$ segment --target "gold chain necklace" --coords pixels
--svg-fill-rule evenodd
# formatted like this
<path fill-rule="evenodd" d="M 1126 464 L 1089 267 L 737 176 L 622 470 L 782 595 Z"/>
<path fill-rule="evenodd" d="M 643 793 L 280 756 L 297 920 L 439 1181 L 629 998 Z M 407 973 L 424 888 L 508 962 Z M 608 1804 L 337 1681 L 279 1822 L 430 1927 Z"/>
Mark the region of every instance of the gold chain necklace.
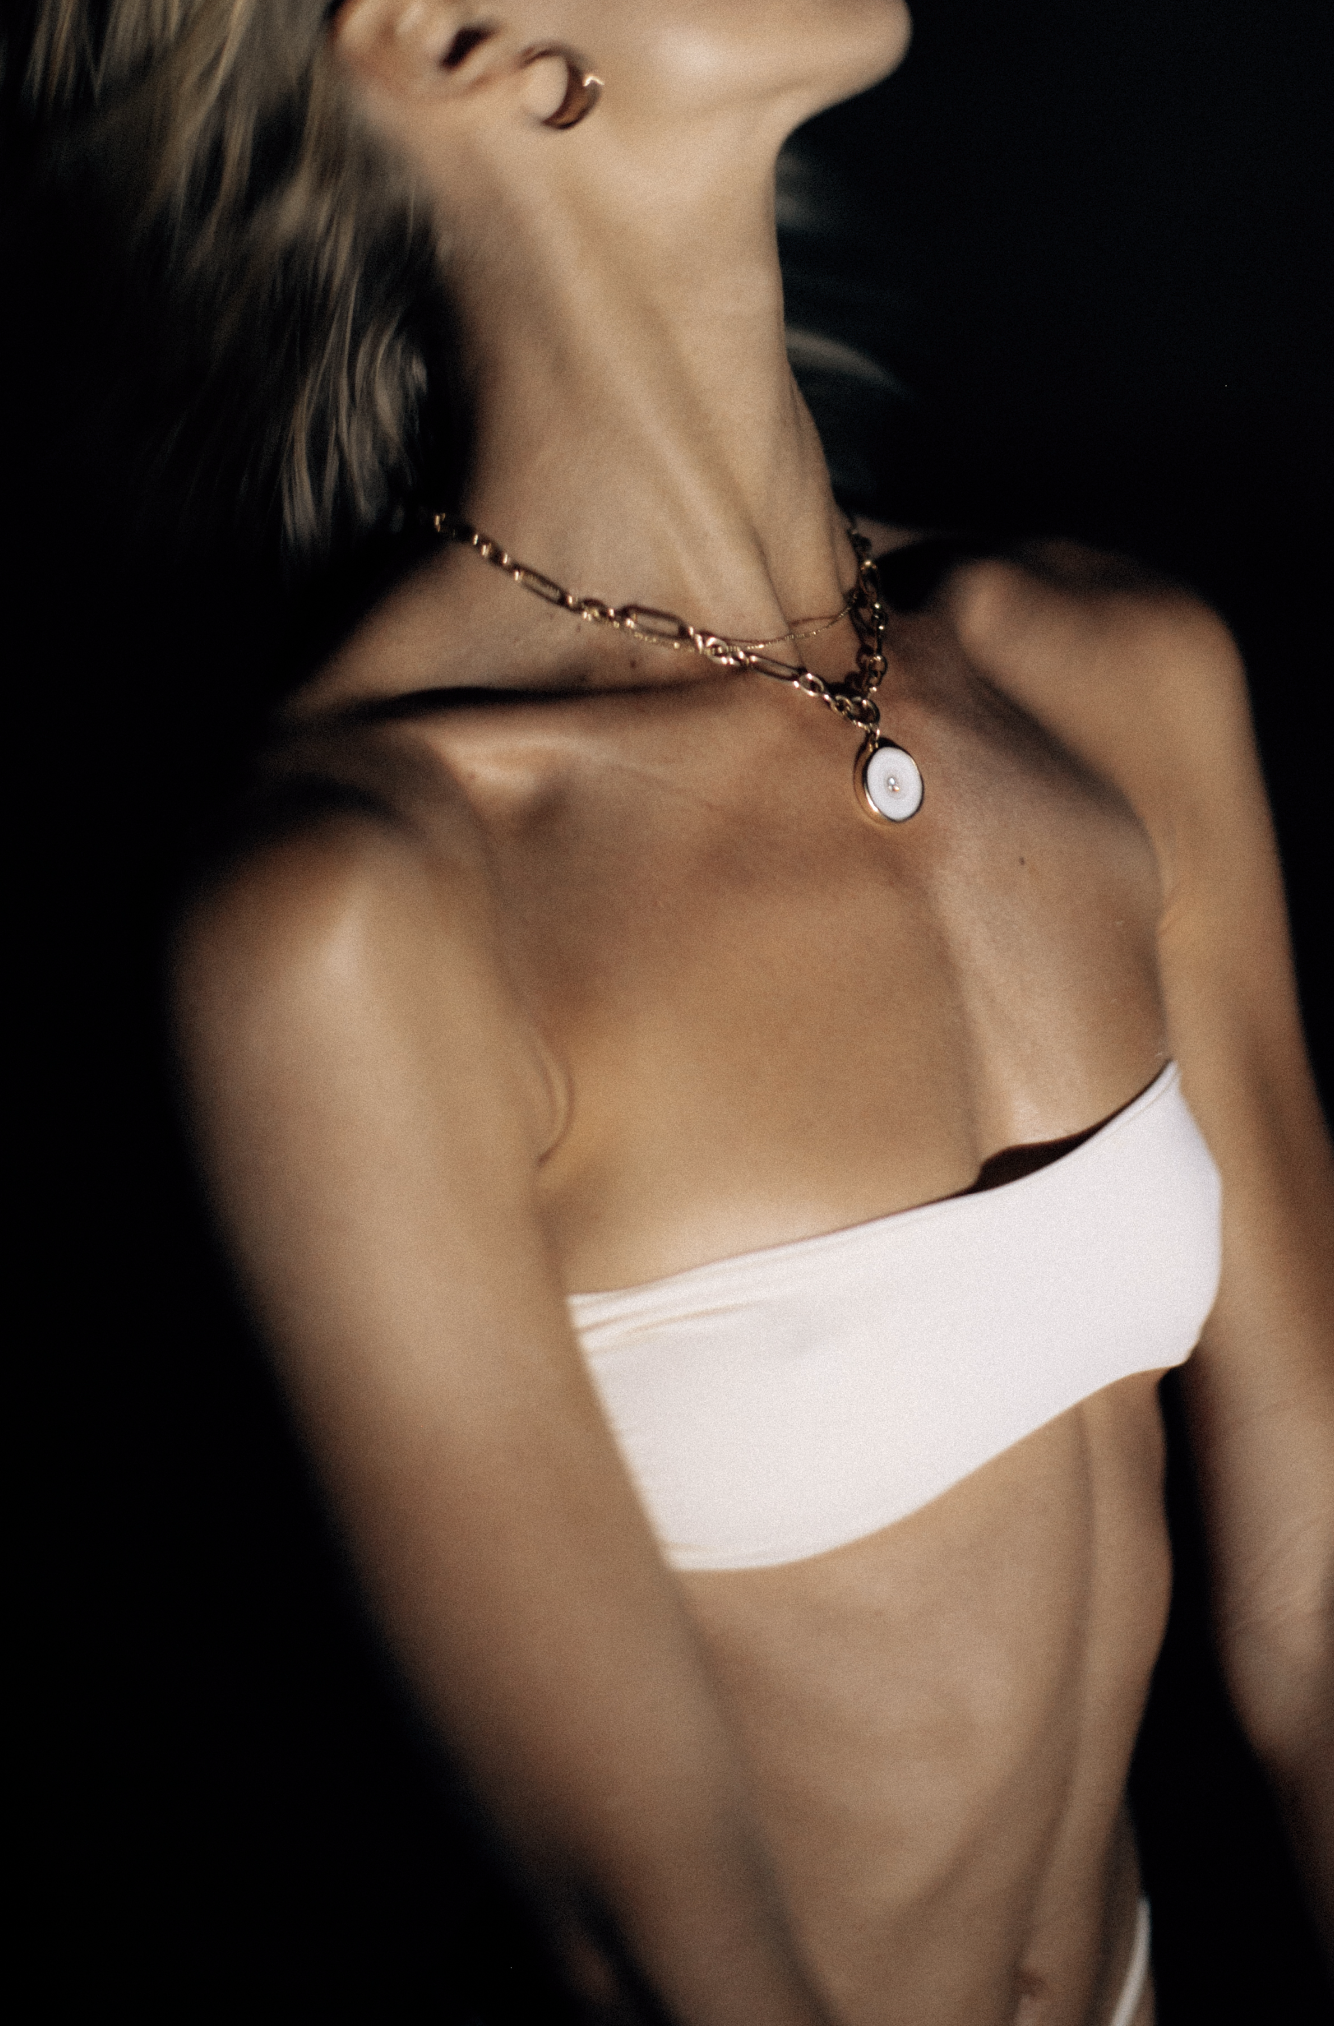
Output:
<path fill-rule="evenodd" d="M 868 541 L 851 525 L 847 533 L 857 559 L 857 577 L 841 611 L 811 628 L 821 632 L 847 615 L 858 638 L 856 668 L 840 681 L 830 683 L 802 664 L 786 663 L 763 650 L 802 637 L 796 629 L 767 641 L 740 640 L 698 629 L 674 613 L 635 604 L 612 606 L 599 599 L 575 594 L 537 570 L 516 560 L 495 540 L 454 515 L 441 511 L 430 518 L 437 534 L 474 551 L 526 591 L 591 623 L 611 626 L 649 644 L 672 651 L 694 651 L 724 669 L 749 669 L 791 686 L 822 703 L 864 733 L 855 768 L 855 783 L 863 805 L 874 815 L 896 823 L 915 815 L 923 800 L 922 776 L 912 756 L 882 733 L 876 693 L 889 665 L 884 651 L 887 623 L 877 570 Z"/>
<path fill-rule="evenodd" d="M 830 630 L 850 615 L 857 588 L 854 584 L 837 611 L 830 615 L 797 622 L 781 634 L 761 639 L 747 639 L 735 641 L 733 645 L 750 650 L 759 650 L 778 645 L 813 638 Z"/>

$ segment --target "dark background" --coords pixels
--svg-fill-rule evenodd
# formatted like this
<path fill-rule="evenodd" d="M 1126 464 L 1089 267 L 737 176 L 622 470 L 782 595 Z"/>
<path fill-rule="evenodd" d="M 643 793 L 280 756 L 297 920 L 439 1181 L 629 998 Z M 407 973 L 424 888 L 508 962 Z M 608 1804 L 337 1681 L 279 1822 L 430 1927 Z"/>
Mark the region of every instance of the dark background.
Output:
<path fill-rule="evenodd" d="M 113 276 L 61 229 L 11 229 L 4 438 L 10 484 L 11 798 L 26 805 L 10 883 L 9 937 L 20 946 L 11 1111 L 32 1116 L 13 1169 L 32 1234 L 20 1252 L 14 1462 L 32 1468 L 20 1539 L 41 1603 L 25 1641 L 34 1698 L 21 1738 L 36 1797 L 26 1868 L 33 1883 L 39 2019 L 115 1995 L 152 2013 L 527 2022 L 561 2017 L 527 1927 L 366 1633 L 270 1385 L 210 1249 L 164 1078 L 156 962 L 188 814 L 219 791 L 202 695 L 225 669 L 243 696 L 263 688 L 280 622 L 270 583 L 224 549 L 194 566 L 142 554 L 118 480 L 115 390 L 128 369 Z M 794 154 L 784 245 L 792 320 L 850 342 L 893 376 L 877 388 L 815 374 L 809 388 L 848 501 L 889 520 L 989 535 L 1065 533 L 1126 549 L 1195 583 L 1230 619 L 1246 651 L 1290 884 L 1301 976 L 1318 1068 L 1329 1090 L 1332 1004 L 1320 964 L 1329 862 L 1321 718 L 1328 671 L 1329 253 L 1327 218 L 1331 9 L 1312 0 L 1131 0 L 1112 10 L 1044 0 L 923 0 L 913 53 L 898 78 L 805 131 Z M 1179 1593 L 1134 1776 L 1165 2026 L 1235 2016 L 1303 2023 L 1326 2017 L 1282 1844 L 1210 1662 L 1188 1467 L 1168 1398 Z M 11 173 L 24 155 L 10 77 L 5 101 Z"/>

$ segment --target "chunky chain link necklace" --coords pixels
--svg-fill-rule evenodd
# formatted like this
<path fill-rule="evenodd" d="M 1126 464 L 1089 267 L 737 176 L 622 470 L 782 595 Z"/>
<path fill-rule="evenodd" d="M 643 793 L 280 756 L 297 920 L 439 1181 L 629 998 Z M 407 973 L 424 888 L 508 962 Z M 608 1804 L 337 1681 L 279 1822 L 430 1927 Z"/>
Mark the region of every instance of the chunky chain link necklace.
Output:
<path fill-rule="evenodd" d="M 441 511 L 430 518 L 436 534 L 472 550 L 530 593 L 591 623 L 613 627 L 651 645 L 676 652 L 691 650 L 725 669 L 748 669 L 789 685 L 820 702 L 864 734 L 853 776 L 861 804 L 873 815 L 897 824 L 915 815 L 923 800 L 923 778 L 912 756 L 883 733 L 876 693 L 888 668 L 885 646 L 887 619 L 870 543 L 851 525 L 847 531 L 857 559 L 857 578 L 839 614 L 762 642 L 730 638 L 696 628 L 674 613 L 635 604 L 612 606 L 599 599 L 572 593 L 539 571 L 514 559 L 499 543 L 457 516 Z M 847 615 L 858 639 L 856 667 L 840 681 L 829 682 L 799 662 L 791 664 L 765 652 L 767 648 L 825 630 Z"/>

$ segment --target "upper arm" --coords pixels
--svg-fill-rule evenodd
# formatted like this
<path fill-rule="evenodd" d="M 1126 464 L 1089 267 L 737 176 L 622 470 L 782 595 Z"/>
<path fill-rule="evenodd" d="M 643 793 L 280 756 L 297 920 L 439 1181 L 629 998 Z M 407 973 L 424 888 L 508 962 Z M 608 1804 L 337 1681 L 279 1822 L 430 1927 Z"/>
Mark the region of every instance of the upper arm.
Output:
<path fill-rule="evenodd" d="M 1151 838 L 1163 882 L 1158 954 L 1170 1046 L 1181 1066 L 1184 1090 L 1223 1176 L 1223 1273 L 1218 1299 L 1184 1379 L 1212 1543 L 1218 1620 L 1235 1692 L 1256 1738 L 1288 1721 L 1279 1704 L 1329 1687 L 1334 1556 L 1334 1166 L 1302 1035 L 1278 854 L 1252 727 L 1243 667 L 1229 632 L 1208 608 L 1175 587 L 1136 585 L 1086 571 L 1081 582 L 988 563 L 956 592 L 961 634 L 974 658 L 1130 804 Z"/>
<path fill-rule="evenodd" d="M 536 1130 L 519 1020 L 491 950 L 477 896 L 385 823 L 336 816 L 257 852 L 197 903 L 183 925 L 176 954 L 176 1001 L 190 1107 L 206 1174 L 251 1299 L 305 1413 L 319 1417 L 321 1397 L 367 1359 L 383 1391 L 439 1383 L 441 1313 L 464 1320 L 519 1264 L 546 1283 L 529 1202 Z"/>
<path fill-rule="evenodd" d="M 199 903 L 182 930 L 176 964 L 178 1019 L 188 1096 L 203 1165 L 245 1289 L 329 1487 L 371 1596 L 418 1688 L 511 1836 L 531 1849 L 549 1839 L 605 1875 L 616 1872 L 644 1822 L 669 1824 L 689 1799 L 718 1786 L 719 1742 L 684 1621 L 583 1369 L 536 1212 L 534 1177 L 541 1136 L 523 1029 L 488 932 L 486 895 L 467 866 L 441 866 L 390 825 L 340 818 L 269 847 Z"/>

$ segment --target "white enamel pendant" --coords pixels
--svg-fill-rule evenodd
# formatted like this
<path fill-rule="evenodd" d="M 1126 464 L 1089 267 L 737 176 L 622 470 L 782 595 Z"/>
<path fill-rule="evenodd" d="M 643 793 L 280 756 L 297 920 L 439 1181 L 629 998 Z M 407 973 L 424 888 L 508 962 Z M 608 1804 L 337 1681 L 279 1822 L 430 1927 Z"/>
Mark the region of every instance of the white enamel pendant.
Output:
<path fill-rule="evenodd" d="M 861 793 L 868 808 L 877 816 L 894 823 L 906 821 L 916 814 L 922 803 L 924 791 L 922 775 L 915 761 L 905 750 L 891 743 L 876 742 L 858 762 L 858 776 Z"/>

